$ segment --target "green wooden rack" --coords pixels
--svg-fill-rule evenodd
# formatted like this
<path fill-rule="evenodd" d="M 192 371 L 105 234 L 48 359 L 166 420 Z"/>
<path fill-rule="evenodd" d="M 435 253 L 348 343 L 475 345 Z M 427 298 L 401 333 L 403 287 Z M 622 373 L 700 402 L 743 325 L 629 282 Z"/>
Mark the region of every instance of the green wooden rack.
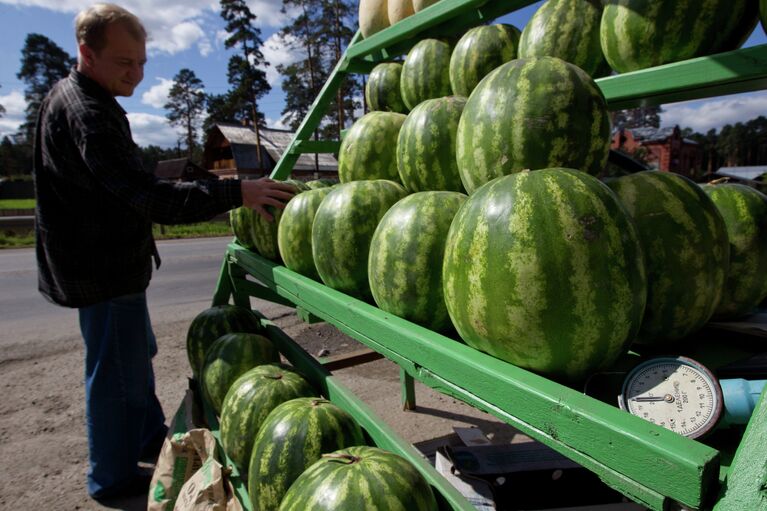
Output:
<path fill-rule="evenodd" d="M 250 296 L 296 307 L 303 319 L 326 321 L 399 365 L 403 383 L 403 405 L 414 407 L 413 379 L 497 417 L 597 474 L 603 481 L 631 499 L 654 510 L 683 509 L 727 511 L 767 510 L 767 399 L 763 394 L 745 432 L 731 445 L 712 447 L 646 422 L 600 400 L 487 355 L 454 340 L 384 312 L 374 306 L 334 290 L 265 259 L 233 242 L 227 247 L 213 304 L 233 302 L 250 308 Z M 535 2 L 527 0 L 443 0 L 364 40 L 357 32 L 270 177 L 287 179 L 301 153 L 338 153 L 341 141 L 316 141 L 310 140 L 347 74 L 369 73 L 376 64 L 401 56 L 425 37 L 449 37 Z M 767 89 L 767 44 L 596 80 L 612 110 Z M 742 353 L 764 351 L 758 346 L 750 346 L 736 353 L 721 347 L 709 351 L 712 365 Z"/>

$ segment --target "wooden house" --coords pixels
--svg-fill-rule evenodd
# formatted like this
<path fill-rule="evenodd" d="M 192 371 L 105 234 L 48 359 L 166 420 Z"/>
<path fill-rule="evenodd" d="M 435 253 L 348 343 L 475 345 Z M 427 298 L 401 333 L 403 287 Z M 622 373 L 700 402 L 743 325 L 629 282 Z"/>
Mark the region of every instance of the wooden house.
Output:
<path fill-rule="evenodd" d="M 160 178 L 172 181 L 192 181 L 200 179 L 218 179 L 216 175 L 207 171 L 187 158 L 176 158 L 178 159 L 165 160 L 159 161 L 155 169 L 155 175 Z"/>
<path fill-rule="evenodd" d="M 256 134 L 252 126 L 219 123 L 208 132 L 204 149 L 203 164 L 208 171 L 222 178 L 257 178 L 269 175 L 292 140 L 294 135 L 292 131 L 267 128 L 260 128 L 261 157 L 259 163 Z M 332 154 L 303 154 L 298 159 L 294 167 L 291 177 L 305 181 L 323 178 L 338 179 L 338 161 Z"/>

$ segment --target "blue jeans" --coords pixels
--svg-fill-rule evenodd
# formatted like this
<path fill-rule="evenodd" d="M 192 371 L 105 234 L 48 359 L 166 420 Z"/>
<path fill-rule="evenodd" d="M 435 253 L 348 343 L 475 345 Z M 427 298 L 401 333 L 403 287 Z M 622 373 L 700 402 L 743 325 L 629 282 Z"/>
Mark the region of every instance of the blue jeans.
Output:
<path fill-rule="evenodd" d="M 80 328 L 85 342 L 85 378 L 86 410 L 89 450 L 88 493 L 94 497 L 103 496 L 129 483 L 139 474 L 138 462 L 142 449 L 163 432 L 165 418 L 160 404 L 155 394 L 154 376 L 151 359 L 157 352 L 156 340 L 151 327 L 145 292 L 120 297 L 79 309 Z"/>

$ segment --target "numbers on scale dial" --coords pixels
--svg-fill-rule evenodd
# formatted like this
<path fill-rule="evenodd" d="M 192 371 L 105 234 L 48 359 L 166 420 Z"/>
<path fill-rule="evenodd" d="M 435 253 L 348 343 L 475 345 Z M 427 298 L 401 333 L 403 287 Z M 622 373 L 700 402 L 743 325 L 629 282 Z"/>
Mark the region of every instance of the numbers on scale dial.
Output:
<path fill-rule="evenodd" d="M 673 359 L 666 362 L 654 364 L 644 368 L 638 367 L 636 372 L 627 383 L 624 394 L 625 407 L 629 412 L 653 423 L 686 436 L 694 436 L 716 418 L 717 408 L 717 394 L 712 385 L 699 369 Z"/>

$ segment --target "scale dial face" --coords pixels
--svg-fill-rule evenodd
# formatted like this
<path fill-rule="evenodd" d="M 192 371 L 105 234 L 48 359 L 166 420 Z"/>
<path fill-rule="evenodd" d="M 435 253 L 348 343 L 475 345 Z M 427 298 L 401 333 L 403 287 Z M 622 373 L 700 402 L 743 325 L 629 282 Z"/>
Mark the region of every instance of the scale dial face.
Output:
<path fill-rule="evenodd" d="M 687 437 L 696 438 L 708 433 L 716 424 L 722 413 L 722 398 L 721 389 L 716 378 L 707 368 L 691 359 L 683 357 L 669 358 L 651 359 L 635 367 L 626 378 L 619 400 L 620 407 L 634 415 Z"/>

